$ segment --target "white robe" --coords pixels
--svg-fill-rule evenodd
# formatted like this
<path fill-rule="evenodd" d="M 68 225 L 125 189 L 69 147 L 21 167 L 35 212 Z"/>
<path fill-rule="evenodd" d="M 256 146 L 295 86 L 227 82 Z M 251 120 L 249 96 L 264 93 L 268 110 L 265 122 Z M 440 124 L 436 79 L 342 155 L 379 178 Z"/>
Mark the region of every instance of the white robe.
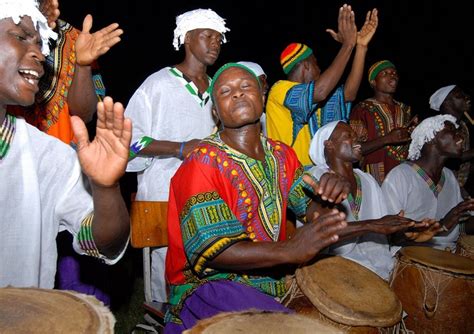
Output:
<path fill-rule="evenodd" d="M 371 270 L 387 281 L 394 267 L 394 255 L 399 249 L 399 247 L 390 247 L 386 236 L 381 234 L 373 233 L 368 233 L 352 239 L 344 240 L 332 245 L 327 248 L 328 254 L 338 255 L 352 260 Z M 348 199 L 342 202 L 347 218 L 348 223 L 362 220 L 377 219 L 387 215 L 387 210 L 381 189 L 376 180 L 369 174 L 365 173 L 358 169 L 354 169 L 354 172 L 360 177 L 362 194 L 362 199 L 358 219 L 353 216 Z M 313 167 L 308 171 L 318 179 L 329 169 L 323 167 Z"/>
<path fill-rule="evenodd" d="M 443 168 L 442 172 L 445 177 L 445 182 L 443 188 L 437 198 L 423 178 L 408 164 L 404 163 L 391 170 L 385 179 L 382 185 L 382 190 L 387 200 L 387 206 L 390 213 L 397 213 L 401 210 L 405 210 L 405 216 L 415 220 L 421 220 L 425 218 L 440 220 L 455 206 L 462 201 L 459 185 L 452 171 L 447 168 Z M 442 249 L 450 248 L 454 252 L 459 233 L 459 225 L 456 225 L 447 236 L 435 237 L 424 245 L 431 246 L 435 248 Z M 421 245 L 419 242 L 414 244 Z"/>
<path fill-rule="evenodd" d="M 166 67 L 148 77 L 136 91 L 129 101 L 124 114 L 131 119 L 133 124 L 132 144 L 144 135 L 157 140 L 180 142 L 204 138 L 211 134 L 215 126 L 211 110 L 212 104 L 210 100 L 202 108 L 195 99 L 186 89 L 180 80 L 170 73 L 170 67 Z M 136 200 L 168 202 L 170 180 L 180 165 L 182 161 L 175 157 L 146 157 L 138 156 L 129 162 L 127 168 L 128 172 L 137 172 L 137 189 Z M 165 263 L 166 252 L 167 248 L 163 247 L 152 251 L 152 299 L 161 302 L 166 302 Z"/>
<path fill-rule="evenodd" d="M 74 236 L 73 247 L 79 254 L 84 254 L 77 241 L 77 236 L 81 222 L 93 209 L 92 197 L 86 189 L 76 153 L 71 147 L 27 124 L 24 119 L 18 118 L 16 122 L 16 131 L 9 151 L 0 164 L 0 194 L 1 212 L 0 235 L 0 288 L 5 286 L 53 288 L 57 263 L 57 254 L 56 237 L 59 231 L 67 230 Z M 119 257 L 107 263 L 117 262 Z"/>

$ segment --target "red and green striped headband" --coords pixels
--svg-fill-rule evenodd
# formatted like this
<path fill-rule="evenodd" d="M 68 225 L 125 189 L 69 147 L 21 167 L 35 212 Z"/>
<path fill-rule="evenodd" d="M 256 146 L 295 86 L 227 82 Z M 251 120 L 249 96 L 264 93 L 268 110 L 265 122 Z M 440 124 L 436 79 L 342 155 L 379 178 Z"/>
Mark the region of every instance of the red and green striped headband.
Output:
<path fill-rule="evenodd" d="M 369 82 L 375 79 L 378 74 L 379 73 L 383 70 L 389 68 L 395 68 L 395 65 L 391 62 L 388 60 L 383 60 L 378 62 L 377 62 L 370 67 L 368 73 L 368 78 Z"/>
<path fill-rule="evenodd" d="M 300 43 L 292 43 L 285 48 L 285 49 L 281 54 L 280 58 L 280 62 L 283 68 L 284 73 L 286 74 L 290 73 L 294 66 L 303 60 L 309 57 L 313 53 L 312 49 L 304 44 Z"/>

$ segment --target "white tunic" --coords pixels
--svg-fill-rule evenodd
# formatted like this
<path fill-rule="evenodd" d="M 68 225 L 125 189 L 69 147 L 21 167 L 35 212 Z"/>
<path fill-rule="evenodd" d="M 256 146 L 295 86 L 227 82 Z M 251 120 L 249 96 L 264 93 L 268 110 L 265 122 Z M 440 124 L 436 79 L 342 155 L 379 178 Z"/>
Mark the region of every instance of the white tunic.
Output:
<path fill-rule="evenodd" d="M 22 119 L 16 119 L 16 131 L 9 151 L 0 164 L 0 198 L 1 212 L 0 235 L 0 288 L 5 286 L 53 288 L 56 270 L 57 258 L 56 238 L 58 231 L 67 230 L 74 236 L 74 250 L 83 255 L 76 238 L 82 219 L 93 210 L 92 198 L 84 186 L 81 170 L 76 153 L 71 147 L 29 125 Z"/>
<path fill-rule="evenodd" d="M 444 185 L 437 198 L 423 178 L 407 163 L 404 163 L 391 170 L 385 179 L 382 185 L 382 190 L 387 201 L 387 206 L 390 213 L 397 213 L 401 210 L 405 210 L 405 216 L 414 220 L 421 220 L 425 218 L 440 220 L 455 206 L 462 201 L 459 185 L 452 171 L 447 168 L 443 168 L 442 172 L 445 178 Z M 440 249 L 444 249 L 448 247 L 454 251 L 456 243 L 459 236 L 459 227 L 457 224 L 447 236 L 439 237 L 435 237 L 428 242 L 423 244 L 425 245 Z M 421 243 L 415 243 L 417 246 Z"/>
<path fill-rule="evenodd" d="M 162 140 L 178 142 L 204 138 L 211 134 L 215 126 L 211 110 L 212 104 L 210 100 L 202 107 L 185 87 L 181 81 L 170 72 L 170 67 L 166 67 L 148 77 L 136 91 L 130 100 L 124 114 L 131 119 L 133 124 L 132 144 L 145 135 L 156 140 Z M 168 202 L 170 180 L 180 165 L 182 161 L 174 157 L 145 157 L 137 156 L 127 165 L 127 172 L 137 172 L 137 200 Z M 152 276 L 151 287 L 152 299 L 161 302 L 167 302 L 165 276 L 165 260 L 167 248 L 160 248 L 152 251 Z"/>
<path fill-rule="evenodd" d="M 195 99 L 186 89 L 180 81 L 169 71 L 170 67 L 166 67 L 148 77 L 133 95 L 128 104 L 124 115 L 133 121 L 133 131 L 132 142 L 136 141 L 143 136 L 147 136 L 157 140 L 181 142 L 193 139 L 201 139 L 211 134 L 214 126 L 211 109 L 212 104 L 209 100 L 205 106 L 201 107 Z M 143 157 L 139 156 L 129 162 L 127 172 L 138 172 L 137 176 L 138 180 L 136 199 L 151 201 L 168 201 L 170 180 L 180 165 L 182 160 L 174 157 Z"/>
<path fill-rule="evenodd" d="M 386 236 L 381 234 L 373 233 L 368 233 L 352 239 L 341 241 L 328 247 L 328 254 L 338 255 L 352 260 L 371 270 L 387 281 L 394 266 L 394 254 L 398 251 L 399 247 L 390 247 Z M 381 189 L 376 180 L 369 174 L 365 173 L 358 169 L 354 169 L 354 172 L 360 177 L 362 194 L 362 199 L 357 220 L 351 210 L 349 202 L 347 199 L 341 203 L 346 212 L 348 223 L 355 221 L 359 221 L 373 219 L 378 219 L 388 214 Z M 313 167 L 308 171 L 318 179 L 329 169 L 323 167 Z"/>

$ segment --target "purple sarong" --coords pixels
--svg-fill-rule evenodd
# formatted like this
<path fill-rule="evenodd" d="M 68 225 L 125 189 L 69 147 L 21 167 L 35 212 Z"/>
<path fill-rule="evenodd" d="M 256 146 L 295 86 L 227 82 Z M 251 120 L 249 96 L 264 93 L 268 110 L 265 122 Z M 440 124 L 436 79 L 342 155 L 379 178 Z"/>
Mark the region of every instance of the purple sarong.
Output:
<path fill-rule="evenodd" d="M 179 333 L 194 326 L 198 320 L 208 318 L 222 312 L 235 312 L 255 309 L 265 311 L 292 313 L 293 311 L 285 307 L 270 296 L 261 292 L 255 288 L 239 283 L 231 281 L 220 280 L 218 281 L 212 281 L 204 284 L 195 290 L 193 294 L 185 299 L 180 315 L 183 324 L 168 323 L 165 328 L 164 334 L 172 334 Z"/>

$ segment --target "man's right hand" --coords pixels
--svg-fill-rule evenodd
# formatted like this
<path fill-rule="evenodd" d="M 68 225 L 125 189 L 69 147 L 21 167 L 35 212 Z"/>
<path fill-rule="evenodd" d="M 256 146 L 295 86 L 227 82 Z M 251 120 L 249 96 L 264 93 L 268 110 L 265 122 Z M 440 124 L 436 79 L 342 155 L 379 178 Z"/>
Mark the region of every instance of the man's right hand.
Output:
<path fill-rule="evenodd" d="M 396 128 L 389 132 L 384 138 L 385 145 L 391 145 L 404 144 L 410 141 L 411 141 L 410 134 L 407 128 L 401 127 L 400 128 Z"/>
<path fill-rule="evenodd" d="M 302 264 L 310 260 L 323 249 L 339 240 L 338 233 L 346 227 L 347 225 L 345 214 L 335 209 L 326 214 L 320 215 L 317 213 L 314 214 L 312 221 L 298 229 L 292 239 L 291 239 L 286 242 L 289 258 L 287 262 L 297 264 Z"/>

